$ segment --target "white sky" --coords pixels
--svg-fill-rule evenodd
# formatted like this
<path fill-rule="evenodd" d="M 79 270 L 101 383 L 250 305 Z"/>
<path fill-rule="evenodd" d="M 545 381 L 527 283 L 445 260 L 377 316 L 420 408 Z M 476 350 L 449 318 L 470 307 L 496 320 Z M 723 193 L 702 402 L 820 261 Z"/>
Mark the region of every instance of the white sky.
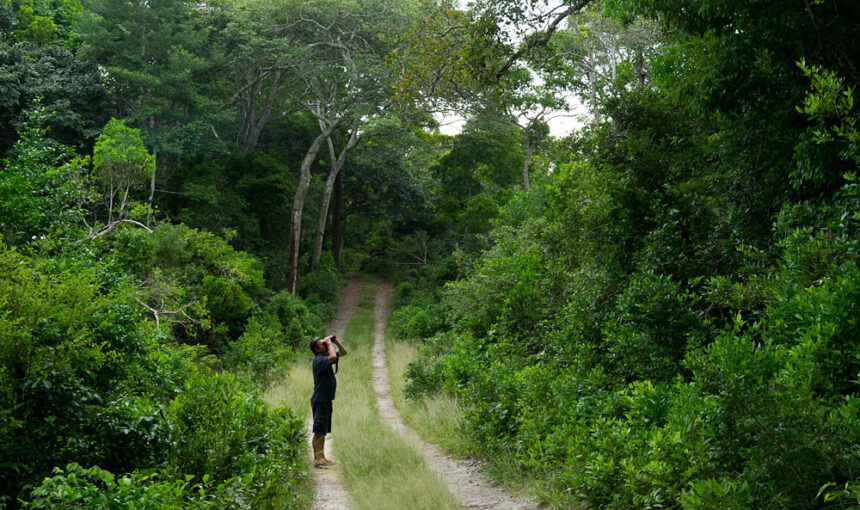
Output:
<path fill-rule="evenodd" d="M 575 95 L 570 95 L 567 99 L 570 109 L 568 112 L 560 111 L 549 114 L 548 124 L 550 128 L 550 135 L 556 138 L 561 138 L 567 136 L 573 131 L 581 128 L 586 123 L 581 119 L 588 115 L 588 110 L 579 100 Z M 465 118 L 459 115 L 447 114 L 436 114 L 435 117 L 440 124 L 439 129 L 441 133 L 448 135 L 456 135 L 461 132 L 465 123 Z"/>
<path fill-rule="evenodd" d="M 589 115 L 588 109 L 574 94 L 570 93 L 565 98 L 569 106 L 569 112 L 559 111 L 548 114 L 548 123 L 550 130 L 550 135 L 556 138 L 561 138 L 567 136 L 573 131 L 582 127 L 586 123 L 582 120 Z M 447 135 L 455 135 L 461 132 L 465 123 L 465 117 L 449 114 L 436 114 L 435 118 L 440 124 L 440 132 Z M 552 8 L 557 7 L 562 3 L 558 0 L 549 0 L 547 7 Z M 460 8 L 465 8 L 465 1 L 460 0 Z"/>

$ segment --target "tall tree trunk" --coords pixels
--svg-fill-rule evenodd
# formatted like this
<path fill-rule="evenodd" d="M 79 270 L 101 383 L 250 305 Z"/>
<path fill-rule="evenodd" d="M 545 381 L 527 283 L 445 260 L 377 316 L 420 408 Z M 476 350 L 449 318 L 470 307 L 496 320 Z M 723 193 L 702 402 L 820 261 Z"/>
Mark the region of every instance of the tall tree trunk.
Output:
<path fill-rule="evenodd" d="M 157 149 L 154 149 L 153 154 L 153 167 L 151 177 L 150 186 L 150 190 L 148 198 L 147 216 L 146 221 L 146 226 L 150 226 L 151 217 L 152 209 L 152 204 L 154 196 L 156 182 L 157 160 Z"/>
<path fill-rule="evenodd" d="M 338 173 L 335 183 L 334 189 L 331 234 L 332 252 L 335 265 L 339 267 L 341 264 L 341 236 L 340 232 L 342 191 L 342 174 Z"/>
<path fill-rule="evenodd" d="M 524 189 L 528 193 L 530 185 L 529 176 L 530 166 L 532 157 L 534 150 L 534 144 L 528 138 L 528 134 L 527 132 L 526 147 L 526 152 L 523 171 Z"/>
<path fill-rule="evenodd" d="M 328 210 L 335 181 L 343 165 L 348 151 L 355 147 L 359 140 L 358 134 L 360 122 L 355 120 L 351 128 L 350 137 L 347 143 L 336 158 L 333 144 L 328 137 L 328 143 L 331 159 L 332 157 L 332 167 L 327 178 L 324 190 L 319 218 L 313 251 L 312 266 L 314 269 L 318 268 L 321 255 L 325 228 L 327 221 Z"/>
<path fill-rule="evenodd" d="M 276 70 L 273 75 L 272 83 L 268 93 L 265 105 L 259 119 L 256 118 L 256 98 L 262 89 L 262 81 L 249 92 L 247 108 L 239 150 L 241 154 L 246 154 L 256 148 L 261 133 L 271 114 L 275 98 L 282 88 L 280 82 L 282 75 L 282 70 Z"/>
<path fill-rule="evenodd" d="M 157 137 L 153 149 L 153 168 L 150 180 L 150 190 L 147 202 L 147 209 L 146 226 L 150 226 L 152 209 L 152 204 L 154 196 L 156 182 L 158 145 L 158 140 Z M 151 133 L 155 133 L 155 120 L 154 116 L 150 116 L 149 121 Z"/>
<path fill-rule="evenodd" d="M 588 54 L 590 97 L 592 111 L 596 125 L 600 123 L 600 113 L 598 105 L 598 97 L 597 82 L 598 74 L 596 68 L 596 59 L 593 50 L 589 42 Z"/>
<path fill-rule="evenodd" d="M 341 123 L 337 121 L 321 132 L 312 143 L 302 161 L 300 169 L 300 179 L 294 198 L 291 216 L 288 256 L 288 270 L 286 282 L 286 289 L 291 295 L 295 293 L 298 269 L 299 248 L 301 237 L 301 224 L 304 202 L 309 186 L 311 178 L 310 169 L 323 143 Z"/>

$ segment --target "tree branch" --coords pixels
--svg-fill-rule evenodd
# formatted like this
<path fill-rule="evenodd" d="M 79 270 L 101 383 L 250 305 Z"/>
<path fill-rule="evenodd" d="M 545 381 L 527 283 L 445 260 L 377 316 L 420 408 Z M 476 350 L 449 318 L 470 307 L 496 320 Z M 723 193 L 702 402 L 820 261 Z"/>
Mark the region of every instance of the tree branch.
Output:
<path fill-rule="evenodd" d="M 123 223 L 130 223 L 144 229 L 149 233 L 153 233 L 153 230 L 142 223 L 135 220 L 127 219 L 122 219 L 110 223 L 103 228 L 97 232 L 92 232 L 88 237 L 89 241 L 103 236 L 109 233 Z"/>
<path fill-rule="evenodd" d="M 498 79 L 502 77 L 513 64 L 529 51 L 537 47 L 546 45 L 549 41 L 561 22 L 569 16 L 585 7 L 591 0 L 580 0 L 553 19 L 541 36 L 530 40 L 523 46 L 507 59 L 504 65 L 496 72 L 495 77 Z"/>

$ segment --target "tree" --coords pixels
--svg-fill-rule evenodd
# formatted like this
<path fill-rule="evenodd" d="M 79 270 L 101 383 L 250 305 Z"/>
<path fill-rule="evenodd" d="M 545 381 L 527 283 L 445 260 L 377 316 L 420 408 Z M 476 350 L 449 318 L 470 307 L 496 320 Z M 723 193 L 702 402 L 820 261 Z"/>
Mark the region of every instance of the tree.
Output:
<path fill-rule="evenodd" d="M 522 61 L 531 58 L 549 43 L 565 20 L 584 9 L 591 0 L 566 0 L 556 5 L 548 5 L 538 2 L 530 2 L 526 5 L 514 0 L 484 0 L 473 3 L 468 10 L 462 11 L 451 1 L 445 0 L 435 4 L 427 4 L 422 16 L 406 34 L 407 41 L 403 50 L 397 53 L 398 62 L 402 69 L 396 84 L 397 98 L 403 103 L 426 98 L 449 105 L 493 96 L 498 88 L 510 87 L 507 76 Z"/>
<path fill-rule="evenodd" d="M 222 47 L 228 77 L 223 80 L 230 95 L 226 102 L 227 106 L 236 106 L 239 120 L 236 142 L 238 150 L 242 153 L 247 153 L 257 147 L 261 135 L 273 112 L 288 115 L 289 97 L 285 90 L 289 88 L 289 66 L 287 61 L 292 43 L 289 31 L 284 31 L 286 9 L 281 1 L 221 2 L 217 4 L 226 17 L 226 23 L 218 42 Z"/>
<path fill-rule="evenodd" d="M 83 206 L 91 197 L 88 185 L 88 159 L 76 157 L 72 149 L 48 138 L 48 120 L 47 109 L 37 100 L 28 113 L 28 118 L 23 124 L 19 139 L 10 152 L 10 158 L 0 161 L 0 233 L 6 243 L 14 245 L 23 244 L 48 234 L 69 235 L 80 229 L 84 211 Z"/>
<path fill-rule="evenodd" d="M 65 144 L 88 151 L 107 119 L 107 112 L 112 106 L 96 67 L 75 57 L 68 49 L 58 46 L 40 46 L 30 43 L 19 43 L 12 45 L 0 41 L 0 153 L 4 152 L 17 140 L 16 129 L 27 118 L 26 110 L 32 106 L 34 100 L 38 97 L 51 121 L 50 136 Z"/>
<path fill-rule="evenodd" d="M 141 139 L 139 130 L 127 127 L 123 121 L 112 119 L 108 123 L 95 145 L 93 159 L 94 176 L 99 184 L 106 189 L 107 201 L 107 225 L 94 235 L 100 236 L 115 228 L 118 223 L 125 222 L 138 223 L 127 208 L 130 204 L 129 193 L 135 188 L 140 188 L 154 171 L 154 159 L 145 148 Z M 151 200 L 147 206 L 146 212 L 147 224 L 151 216 Z"/>
<path fill-rule="evenodd" d="M 200 8 L 193 0 L 137 0 L 127 3 L 120 3 L 110 0 L 85 0 L 85 15 L 79 25 L 82 41 L 79 55 L 103 69 L 105 85 L 115 102 L 114 116 L 126 119 L 129 125 L 140 129 L 142 139 L 151 148 L 159 168 L 166 170 L 184 158 L 223 152 L 224 146 L 217 128 L 231 117 L 220 99 L 221 46 L 217 30 L 224 24 L 222 12 L 214 8 Z M 157 177 L 154 171 L 150 177 L 150 196 L 155 194 Z"/>
<path fill-rule="evenodd" d="M 41 45 L 57 44 L 62 45 L 67 44 L 72 35 L 72 31 L 82 12 L 81 0 L 53 0 L 45 1 L 23 0 L 6 0 L 0 6 L 0 39 L 18 42 L 25 41 Z"/>
<path fill-rule="evenodd" d="M 635 88 L 644 89 L 651 85 L 648 68 L 648 63 L 661 42 L 658 26 L 654 21 L 638 17 L 622 21 L 603 12 L 603 6 L 592 5 L 570 17 L 568 26 L 557 33 L 543 54 L 538 54 L 532 63 L 547 75 L 552 75 L 548 80 L 555 83 L 564 81 L 569 89 L 575 90 L 586 104 L 590 105 L 593 121 L 601 122 L 601 103 L 620 90 Z"/>
<path fill-rule="evenodd" d="M 299 80 L 299 89 L 292 92 L 299 104 L 318 121 L 321 133 L 329 146 L 331 169 L 326 184 L 314 248 L 312 266 L 318 263 L 330 198 L 338 175 L 348 152 L 357 145 L 361 137 L 360 126 L 369 119 L 384 113 L 389 100 L 387 86 L 388 80 L 383 61 L 397 39 L 398 27 L 409 14 L 406 4 L 379 3 L 375 0 L 368 0 L 363 2 L 347 2 L 335 1 L 291 4 L 285 29 L 291 34 L 295 45 L 286 61 L 292 75 Z M 297 276 L 301 213 L 308 184 L 311 159 L 306 158 L 301 167 L 300 184 L 295 197 L 290 240 L 288 288 L 293 293 Z M 340 152 L 336 155 L 331 137 L 341 126 L 348 126 L 349 134 Z M 312 146 L 314 158 L 318 150 L 316 140 Z"/>

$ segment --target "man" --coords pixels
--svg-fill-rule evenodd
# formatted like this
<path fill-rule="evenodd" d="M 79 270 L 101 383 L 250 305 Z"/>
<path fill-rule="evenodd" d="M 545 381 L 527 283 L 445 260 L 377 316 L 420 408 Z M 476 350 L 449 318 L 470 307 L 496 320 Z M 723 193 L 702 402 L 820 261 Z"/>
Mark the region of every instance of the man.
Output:
<path fill-rule="evenodd" d="M 332 403 L 335 397 L 336 383 L 335 373 L 332 367 L 339 359 L 347 354 L 347 351 L 334 334 L 324 338 L 314 338 L 309 345 L 315 356 L 312 363 L 312 368 L 314 383 L 314 389 L 311 399 L 311 404 L 313 416 L 313 436 L 312 443 L 314 455 L 314 467 L 319 468 L 326 468 L 334 463 L 325 458 L 324 451 L 325 437 L 331 430 Z"/>

